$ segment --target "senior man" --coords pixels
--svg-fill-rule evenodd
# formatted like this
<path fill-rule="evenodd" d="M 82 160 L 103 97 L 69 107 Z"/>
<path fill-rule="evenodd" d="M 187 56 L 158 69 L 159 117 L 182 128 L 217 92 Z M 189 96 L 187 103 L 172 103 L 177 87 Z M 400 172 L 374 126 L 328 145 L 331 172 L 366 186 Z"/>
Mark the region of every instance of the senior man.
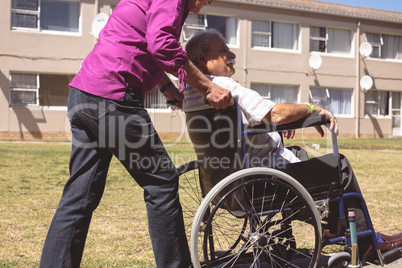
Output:
<path fill-rule="evenodd" d="M 235 72 L 234 66 L 236 55 L 230 51 L 222 35 L 213 28 L 195 33 L 186 44 L 186 49 L 189 59 L 214 83 L 231 91 L 233 98 L 237 100 L 243 115 L 243 124 L 252 126 L 264 123 L 279 125 L 292 122 L 314 113 L 324 116 L 330 121 L 330 130 L 337 132 L 337 123 L 332 113 L 316 105 L 310 104 L 276 104 L 269 100 L 265 100 L 256 92 L 242 86 L 230 78 Z M 291 151 L 283 147 L 280 135 L 276 133 L 264 133 L 252 137 L 246 143 L 246 149 L 249 159 L 262 158 L 271 158 L 267 166 L 275 166 L 301 161 Z M 186 112 L 187 120 L 195 114 L 206 115 L 212 110 L 201 94 L 189 86 L 184 89 L 183 111 Z M 344 155 L 340 155 L 341 161 L 342 185 L 344 192 L 354 192 L 361 193 L 358 183 L 349 162 Z M 384 251 L 402 245 L 402 235 L 388 236 L 377 233 L 380 249 Z M 371 245 L 371 238 L 359 238 L 359 248 L 362 261 L 372 261 L 375 257 L 375 253 Z M 359 232 L 367 229 L 360 203 L 356 200 L 348 200 L 345 204 L 356 209 L 356 214 L 361 220 L 357 220 L 357 228 Z M 284 136 L 291 139 L 294 135 L 294 131 L 287 131 Z M 197 151 L 197 136 L 190 135 Z M 323 239 L 333 236 L 327 229 Z M 324 133 L 320 126 L 316 128 L 322 137 Z M 335 213 L 328 221 L 336 221 Z M 334 231 L 331 223 L 327 227 Z M 261 164 L 264 161 L 253 161 Z M 217 172 L 212 175 L 217 177 Z M 205 152 L 209 148 L 200 151 Z M 188 131 L 192 131 L 191 126 Z M 200 125 L 195 128 L 200 129 Z M 231 152 L 227 149 L 226 153 Z"/>
<path fill-rule="evenodd" d="M 186 50 L 190 59 L 210 80 L 224 88 L 229 89 L 234 97 L 238 102 L 244 116 L 243 121 L 245 125 L 254 126 L 263 123 L 268 123 L 274 125 L 279 125 L 292 122 L 314 113 L 324 116 L 331 122 L 330 129 L 337 132 L 337 123 L 332 113 L 314 104 L 295 104 L 291 103 L 277 104 L 271 101 L 263 99 L 257 92 L 242 86 L 230 78 L 235 72 L 234 66 L 236 55 L 229 49 L 222 35 L 214 29 L 197 32 L 186 44 Z M 250 137 L 246 144 L 248 152 L 252 158 L 261 157 L 268 155 L 273 159 L 268 166 L 298 162 L 301 161 L 288 150 L 282 146 L 281 138 L 279 134 L 275 132 Z M 206 110 L 211 108 L 205 101 L 203 96 L 190 86 L 184 89 L 183 112 L 190 112 Z M 284 133 L 287 138 L 292 138 L 294 135 L 294 131 L 289 131 Z M 322 137 L 324 133 L 321 127 L 315 127 Z"/>

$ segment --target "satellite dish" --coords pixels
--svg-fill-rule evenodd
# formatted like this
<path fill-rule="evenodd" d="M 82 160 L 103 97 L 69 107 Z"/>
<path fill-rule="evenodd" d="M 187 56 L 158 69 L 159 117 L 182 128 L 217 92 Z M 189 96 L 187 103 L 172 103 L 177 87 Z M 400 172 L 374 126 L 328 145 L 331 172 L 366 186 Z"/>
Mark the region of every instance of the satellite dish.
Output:
<path fill-rule="evenodd" d="M 319 69 L 322 63 L 322 59 L 320 55 L 316 54 L 312 54 L 310 57 L 309 62 L 309 64 L 313 71 L 318 69 L 318 67 Z"/>
<path fill-rule="evenodd" d="M 360 53 L 363 58 L 367 57 L 371 55 L 373 49 L 371 44 L 367 42 L 365 42 L 361 44 L 359 50 Z"/>
<path fill-rule="evenodd" d="M 363 76 L 360 80 L 360 85 L 364 93 L 365 92 L 366 92 L 372 88 L 373 84 L 373 80 L 370 76 L 367 75 Z"/>
<path fill-rule="evenodd" d="M 99 34 L 106 24 L 108 19 L 109 18 L 107 14 L 103 13 L 100 13 L 96 15 L 92 22 L 92 29 L 91 34 L 98 39 L 99 39 Z"/>

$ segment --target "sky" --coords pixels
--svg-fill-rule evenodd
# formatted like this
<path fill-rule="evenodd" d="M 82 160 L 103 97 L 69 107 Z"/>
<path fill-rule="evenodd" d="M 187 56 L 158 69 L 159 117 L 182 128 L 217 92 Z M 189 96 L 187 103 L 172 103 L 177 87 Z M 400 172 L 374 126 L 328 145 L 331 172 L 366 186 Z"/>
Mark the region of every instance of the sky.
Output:
<path fill-rule="evenodd" d="M 400 12 L 402 13 L 402 1 L 400 0 L 317 0 L 317 1 L 334 3 L 347 5 L 354 6 L 364 7 L 376 9 L 377 9 Z"/>

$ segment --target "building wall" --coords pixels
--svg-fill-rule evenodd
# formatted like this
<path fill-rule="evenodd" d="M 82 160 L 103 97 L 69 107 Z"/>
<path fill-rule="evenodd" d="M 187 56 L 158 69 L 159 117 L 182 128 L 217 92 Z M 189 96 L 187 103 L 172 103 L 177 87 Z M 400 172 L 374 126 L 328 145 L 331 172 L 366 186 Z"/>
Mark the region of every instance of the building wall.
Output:
<path fill-rule="evenodd" d="M 53 74 L 74 75 L 79 68 L 81 62 L 89 51 L 91 50 L 95 42 L 95 38 L 89 34 L 91 31 L 91 24 L 95 11 L 93 1 L 82 1 L 81 10 L 81 32 L 75 34 L 51 33 L 40 32 L 32 30 L 10 30 L 10 17 L 11 1 L 2 1 L 0 11 L 0 30 L 2 37 L 0 41 L 1 52 L 0 59 L 0 86 L 1 90 L 0 99 L 0 132 L 16 132 L 16 135 L 7 134 L 10 137 L 23 137 L 25 136 L 17 133 L 26 133 L 25 137 L 31 136 L 39 138 L 44 137 L 39 133 L 44 132 L 51 132 L 64 133 L 64 123 L 66 115 L 66 108 L 57 110 L 41 107 L 9 107 L 9 101 L 10 87 L 9 76 L 10 72 L 19 72 Z"/>
<path fill-rule="evenodd" d="M 211 14 L 238 16 L 238 27 L 239 45 L 230 48 L 237 56 L 235 80 L 248 87 L 253 83 L 263 83 L 289 85 L 296 85 L 300 86 L 299 101 L 309 101 L 309 88 L 313 86 L 345 88 L 353 89 L 353 115 L 348 117 L 339 117 L 340 135 L 347 137 L 386 137 L 392 134 L 392 117 L 372 117 L 364 116 L 364 95 L 359 84 L 360 77 L 368 73 L 374 80 L 373 89 L 402 92 L 402 61 L 369 58 L 361 59 L 358 50 L 360 44 L 365 41 L 365 32 L 378 32 L 402 36 L 402 23 L 383 22 L 339 16 L 276 8 L 272 8 L 219 1 L 215 1 L 213 6 L 206 7 L 201 11 Z M 110 15 L 110 6 L 117 4 L 117 0 L 111 2 L 102 0 L 81 0 L 81 31 L 76 34 L 61 34 L 16 30 L 10 30 L 10 1 L 2 1 L 0 11 L 0 32 L 2 37 L 0 41 L 0 138 L 13 136 L 17 138 L 42 138 L 51 137 L 47 132 L 62 137 L 68 134 L 68 122 L 66 118 L 66 108 L 28 107 L 22 108 L 9 106 L 9 95 L 10 87 L 9 76 L 10 72 L 36 72 L 44 74 L 53 74 L 74 75 L 79 68 L 81 62 L 91 50 L 97 40 L 90 34 L 93 17 L 100 11 Z M 353 30 L 353 55 L 345 57 L 322 54 L 323 64 L 318 70 L 312 71 L 309 65 L 309 38 L 311 25 L 347 28 Z M 251 19 L 267 19 L 301 24 L 298 51 L 251 48 Z M 161 133 L 176 133 L 185 128 L 183 113 L 166 110 L 149 110 L 156 128 Z"/>

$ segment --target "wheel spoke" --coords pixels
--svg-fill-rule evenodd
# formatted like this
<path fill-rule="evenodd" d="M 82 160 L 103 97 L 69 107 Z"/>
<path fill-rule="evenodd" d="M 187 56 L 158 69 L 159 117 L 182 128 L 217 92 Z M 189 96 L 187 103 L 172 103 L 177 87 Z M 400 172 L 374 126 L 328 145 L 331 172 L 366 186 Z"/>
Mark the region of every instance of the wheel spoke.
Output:
<path fill-rule="evenodd" d="M 195 235 L 191 242 L 192 256 L 197 255 L 199 260 L 206 263 L 206 267 L 234 267 L 238 264 L 247 265 L 243 267 L 264 267 L 264 263 L 273 267 L 312 267 L 318 259 L 321 247 L 321 227 L 314 201 L 304 188 L 287 175 L 279 171 L 265 168 L 263 174 L 254 174 L 254 168 L 234 173 L 212 188 L 203 201 L 194 220 L 193 235 L 198 234 L 198 239 Z M 236 204 L 232 207 L 236 210 L 230 211 L 232 204 Z M 242 215 L 239 211 L 245 211 Z"/>

